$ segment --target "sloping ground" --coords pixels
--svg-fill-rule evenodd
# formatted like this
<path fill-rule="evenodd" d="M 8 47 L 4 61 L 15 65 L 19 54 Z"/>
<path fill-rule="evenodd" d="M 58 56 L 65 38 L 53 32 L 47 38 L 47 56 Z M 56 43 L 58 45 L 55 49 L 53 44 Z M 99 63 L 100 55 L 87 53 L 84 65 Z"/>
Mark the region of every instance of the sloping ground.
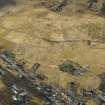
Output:
<path fill-rule="evenodd" d="M 15 13 L 13 13 L 5 14 L 4 16 L 0 17 L 0 47 L 12 48 L 15 52 L 16 53 L 18 58 L 20 59 L 24 59 L 27 61 L 29 68 L 35 62 L 39 62 L 41 65 L 39 72 L 44 73 L 48 78 L 47 82 L 59 85 L 65 88 L 66 88 L 68 82 L 73 81 L 75 81 L 80 84 L 80 88 L 92 88 L 97 89 L 100 83 L 100 79 L 96 76 L 99 74 L 103 73 L 105 69 L 105 33 L 104 35 L 105 30 L 104 25 L 105 27 L 105 19 L 101 17 L 87 14 L 79 16 L 64 16 L 50 11 L 45 8 L 40 8 L 26 7 L 28 8 L 21 9 Z M 64 61 L 67 60 L 72 60 L 76 62 L 85 67 L 89 67 L 89 72 L 84 76 L 83 77 L 79 77 L 73 76 L 69 74 L 61 72 L 58 68 L 58 65 Z M 92 43 L 96 46 L 92 46 L 88 44 L 88 40 L 98 41 L 99 42 L 94 42 Z"/>
<path fill-rule="evenodd" d="M 73 77 L 70 75 L 65 74 L 67 73 L 63 73 L 58 70 L 58 65 L 62 62 L 67 59 L 71 59 L 83 65 L 89 65 L 91 70 L 89 74 L 90 77 L 90 75 L 94 75 L 95 77 L 94 73 L 99 74 L 103 71 L 100 67 L 104 67 L 104 59 L 105 55 L 104 53 L 104 49 L 93 49 L 88 46 L 87 41 L 86 42 L 83 40 L 91 40 L 92 38 L 93 33 L 96 33 L 93 31 L 99 32 L 100 30 L 91 30 L 95 26 L 97 29 L 97 27 L 101 28 L 100 27 L 104 30 L 104 26 L 105 22 L 104 23 L 104 18 L 99 17 L 90 15 L 84 15 L 80 17 L 74 16 L 69 17 L 65 16 L 61 16 L 47 10 L 48 9 L 42 8 L 43 9 L 37 8 L 38 9 L 31 8 L 27 8 L 16 13 L 5 16 L 1 19 L 1 26 L 5 31 L 6 34 L 2 37 L 7 40 L 11 42 L 16 44 L 15 50 L 19 53 L 19 57 L 28 60 L 30 63 L 38 61 L 42 64 L 42 71 L 49 77 L 49 81 L 55 81 L 55 83 L 57 78 L 59 83 L 59 84 L 63 86 L 69 81 L 72 80 L 71 78 L 79 80 L 80 78 L 82 81 L 86 81 L 84 79 L 88 77 L 81 77 L 79 78 Z M 85 83 L 86 85 L 90 83 Z M 58 75 L 55 74 L 57 73 Z"/>

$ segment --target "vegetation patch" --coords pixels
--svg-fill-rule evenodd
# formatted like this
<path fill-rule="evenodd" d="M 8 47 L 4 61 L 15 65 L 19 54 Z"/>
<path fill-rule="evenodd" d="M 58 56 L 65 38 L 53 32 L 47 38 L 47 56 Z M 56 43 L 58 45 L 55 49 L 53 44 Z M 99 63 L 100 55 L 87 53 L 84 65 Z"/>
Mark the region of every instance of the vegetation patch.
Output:
<path fill-rule="evenodd" d="M 105 40 L 105 30 L 104 25 L 105 27 L 105 22 L 98 22 L 94 23 L 84 24 L 83 27 L 86 28 L 87 33 L 90 38 L 91 36 L 91 39 L 96 40 L 98 40 L 104 42 Z"/>

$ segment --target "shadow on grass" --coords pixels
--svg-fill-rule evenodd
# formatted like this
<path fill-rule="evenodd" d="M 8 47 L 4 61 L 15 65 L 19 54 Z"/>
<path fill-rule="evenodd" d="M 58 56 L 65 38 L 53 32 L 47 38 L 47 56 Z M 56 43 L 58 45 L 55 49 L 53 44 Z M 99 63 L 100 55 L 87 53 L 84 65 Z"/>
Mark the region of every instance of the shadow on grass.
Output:
<path fill-rule="evenodd" d="M 27 91 L 30 97 L 32 94 L 32 97 L 36 97 L 40 99 L 40 100 L 44 100 L 43 99 L 42 95 L 38 92 L 37 92 L 35 88 L 30 82 L 31 81 L 29 81 L 25 79 L 20 80 L 20 79 L 15 76 L 11 73 L 7 71 L 7 74 L 6 72 L 5 77 L 4 75 L 1 79 L 4 84 L 5 84 L 6 88 L 1 90 L 0 93 L 0 105 L 11 105 L 12 101 L 11 98 L 12 96 L 11 87 L 13 84 L 17 84 L 15 85 L 19 87 L 21 88 L 21 87 L 26 90 L 27 90 Z"/>
<path fill-rule="evenodd" d="M 10 89 L 9 91 L 6 87 L 4 90 L 3 88 L 0 92 L 0 105 L 11 105 L 12 101 L 11 98 L 11 94 Z"/>
<path fill-rule="evenodd" d="M 16 5 L 16 1 L 14 0 L 0 0 L 0 8 L 1 8 L 11 5 Z"/>

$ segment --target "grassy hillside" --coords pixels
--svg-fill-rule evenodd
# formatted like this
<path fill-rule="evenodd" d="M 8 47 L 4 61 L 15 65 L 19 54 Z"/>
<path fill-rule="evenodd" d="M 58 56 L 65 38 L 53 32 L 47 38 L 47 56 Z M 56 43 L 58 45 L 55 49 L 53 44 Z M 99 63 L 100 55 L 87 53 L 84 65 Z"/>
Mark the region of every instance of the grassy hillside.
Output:
<path fill-rule="evenodd" d="M 53 12 L 44 7 L 38 7 L 36 8 L 32 6 L 34 5 L 30 3 L 30 5 L 26 5 L 27 3 L 23 5 L 25 5 L 26 6 L 20 5 L 22 6 L 12 7 L 16 9 L 11 11 L 11 10 L 0 17 L 0 47 L 3 48 L 9 48 L 13 49 L 16 54 L 18 59 L 25 59 L 27 62 L 29 67 L 31 67 L 33 63 L 37 62 L 41 63 L 41 67 L 39 71 L 40 72 L 45 74 L 48 78 L 46 82 L 59 85 L 64 88 L 66 89 L 67 87 L 68 82 L 72 81 L 76 81 L 79 84 L 80 88 L 92 88 L 97 89 L 100 83 L 100 79 L 96 76 L 99 74 L 103 73 L 105 69 L 105 27 L 104 29 L 105 23 L 105 18 L 95 15 L 94 12 L 84 13 L 78 15 L 76 14 L 69 14 L 69 7 L 67 7 L 60 13 Z M 84 76 L 83 77 L 79 77 L 73 76 L 69 74 L 61 72 L 58 67 L 61 63 L 65 61 L 66 60 L 73 60 L 73 61 L 78 63 L 83 66 L 89 68 L 89 72 Z M 90 100 L 89 105 L 93 105 L 95 104 L 90 104 L 91 102 Z M 6 10 L 1 10 L 4 11 Z M 89 42 L 90 39 L 90 44 Z"/>

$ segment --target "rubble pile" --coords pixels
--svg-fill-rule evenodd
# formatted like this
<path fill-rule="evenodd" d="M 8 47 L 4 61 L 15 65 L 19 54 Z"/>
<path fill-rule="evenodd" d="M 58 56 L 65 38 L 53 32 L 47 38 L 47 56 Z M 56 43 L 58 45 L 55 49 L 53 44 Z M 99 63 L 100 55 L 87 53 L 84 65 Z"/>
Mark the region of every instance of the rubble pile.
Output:
<path fill-rule="evenodd" d="M 54 4 L 48 6 L 48 10 L 49 9 L 53 11 L 58 12 L 62 11 L 64 7 L 68 4 L 68 0 L 60 0 L 62 1 L 58 1 L 58 3 L 54 3 Z"/>
<path fill-rule="evenodd" d="M 22 68 L 24 67 L 20 68 L 20 65 L 19 67 L 16 61 L 16 60 L 11 59 L 11 56 L 7 56 L 5 53 L 1 53 L 0 56 L 0 58 L 8 64 L 18 72 L 21 76 L 22 77 L 31 82 L 32 84 L 35 88 L 35 90 L 36 90 L 45 97 L 45 99 L 49 101 L 51 103 L 55 103 L 57 105 L 58 105 L 57 103 L 60 103 L 60 105 L 71 105 L 70 101 L 70 97 L 69 99 L 68 96 L 63 92 L 59 89 L 51 85 L 47 85 L 46 83 L 41 82 L 39 78 L 37 78 L 37 76 L 32 74 L 32 73 L 29 72 L 23 69 Z M 35 68 L 37 68 L 36 66 Z M 12 53 L 11 54 L 12 56 Z"/>
<path fill-rule="evenodd" d="M 102 79 L 102 84 L 100 84 L 99 92 L 96 91 L 98 90 L 91 90 L 93 89 L 88 90 L 84 89 L 78 93 L 78 87 L 77 83 L 73 82 L 70 82 L 68 86 L 68 91 L 65 91 L 60 88 L 57 87 L 50 84 L 47 84 L 43 81 L 41 81 L 45 78 L 41 79 L 37 76 L 37 72 L 36 72 L 40 66 L 40 64 L 39 63 L 35 63 L 32 67 L 31 69 L 34 71 L 33 73 L 28 70 L 24 67 L 24 63 L 20 64 L 16 61 L 16 59 L 15 55 L 7 50 L 0 53 L 0 61 L 1 59 L 4 63 L 5 67 L 4 66 L 3 68 L 1 63 L 0 70 L 0 75 L 3 76 L 9 72 L 11 73 L 11 69 L 14 70 L 19 73 L 20 77 L 17 77 L 18 79 L 22 81 L 23 79 L 30 82 L 30 83 L 34 86 L 30 86 L 30 90 L 31 88 L 32 87 L 43 97 L 45 101 L 44 101 L 43 105 L 86 105 L 86 102 L 89 100 L 94 100 L 97 104 L 98 105 L 104 105 L 105 103 L 105 91 L 104 87 L 105 83 L 104 76 Z M 32 94 L 34 93 L 28 94 L 28 93 L 25 89 L 21 88 L 18 88 L 16 85 L 18 84 L 11 84 L 9 88 L 10 88 L 13 94 L 12 99 L 15 104 L 16 105 L 27 105 L 27 99 L 26 97 L 28 96 L 32 98 Z M 81 70 L 82 72 L 86 71 L 80 66 L 79 65 L 72 62 L 66 62 L 59 66 L 61 70 L 61 71 L 73 73 L 73 74 L 77 75 L 77 74 L 81 76 Z M 30 101 L 29 99 L 28 97 L 28 101 Z"/>
<path fill-rule="evenodd" d="M 42 3 L 42 1 L 38 4 L 41 4 L 38 6 L 43 6 L 47 8 L 52 11 L 57 12 L 63 12 L 61 11 L 65 9 L 65 11 L 66 13 L 66 9 L 65 8 L 67 7 L 69 10 L 69 12 L 73 12 L 72 11 L 76 12 L 83 13 L 87 11 L 92 11 L 102 15 L 105 15 L 105 1 L 103 0 L 104 1 L 99 0 L 101 1 L 97 0 L 84 0 L 84 2 L 80 1 L 70 0 L 52 0 L 51 2 L 49 1 L 45 2 L 44 0 Z M 37 7 L 37 4 L 34 6 Z"/>
<path fill-rule="evenodd" d="M 67 61 L 59 65 L 59 69 L 64 72 L 71 73 L 69 74 L 80 76 L 85 74 L 87 70 L 86 69 L 82 67 L 78 64 L 72 61 Z"/>

